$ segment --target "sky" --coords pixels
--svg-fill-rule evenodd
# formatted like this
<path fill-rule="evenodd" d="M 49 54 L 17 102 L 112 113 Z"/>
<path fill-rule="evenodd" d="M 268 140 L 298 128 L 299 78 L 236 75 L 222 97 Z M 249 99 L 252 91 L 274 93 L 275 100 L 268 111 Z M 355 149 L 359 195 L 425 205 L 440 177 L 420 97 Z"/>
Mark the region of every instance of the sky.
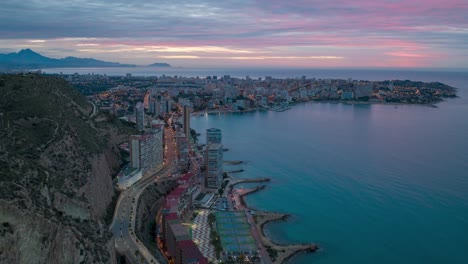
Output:
<path fill-rule="evenodd" d="M 333 68 L 439 68 L 468 69 L 468 0 L 245 0 L 232 1 L 226 0 L 128 0 L 2 0 L 0 6 L 0 53 L 16 52 L 27 47 L 46 56 L 57 58 L 72 56 L 143 65 L 158 62 L 167 62 L 174 66 L 189 67 L 304 67 Z"/>

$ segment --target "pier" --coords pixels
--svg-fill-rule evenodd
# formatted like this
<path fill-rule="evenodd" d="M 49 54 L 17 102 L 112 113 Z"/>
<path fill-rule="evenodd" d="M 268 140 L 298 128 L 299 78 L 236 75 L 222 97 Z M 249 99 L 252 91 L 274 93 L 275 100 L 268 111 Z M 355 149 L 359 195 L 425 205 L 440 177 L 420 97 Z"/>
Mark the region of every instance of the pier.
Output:
<path fill-rule="evenodd" d="M 244 169 L 238 169 L 240 170 L 236 170 L 225 172 L 229 174 L 230 173 L 239 173 L 244 171 Z"/>
<path fill-rule="evenodd" d="M 225 160 L 224 163 L 227 164 L 234 165 L 238 165 L 244 163 L 244 162 L 240 160 L 236 160 L 228 161 L 230 160 Z"/>

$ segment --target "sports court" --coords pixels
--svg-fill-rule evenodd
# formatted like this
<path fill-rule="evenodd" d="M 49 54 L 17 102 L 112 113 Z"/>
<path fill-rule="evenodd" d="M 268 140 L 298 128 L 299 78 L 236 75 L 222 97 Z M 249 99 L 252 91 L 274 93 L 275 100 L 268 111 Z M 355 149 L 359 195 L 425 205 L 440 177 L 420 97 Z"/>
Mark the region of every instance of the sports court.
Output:
<path fill-rule="evenodd" d="M 254 238 L 252 237 L 250 229 L 251 228 L 247 221 L 246 217 L 244 212 L 215 212 L 216 220 L 216 225 L 217 231 L 220 237 L 223 250 L 227 255 L 252 254 L 258 250 L 257 249 Z"/>

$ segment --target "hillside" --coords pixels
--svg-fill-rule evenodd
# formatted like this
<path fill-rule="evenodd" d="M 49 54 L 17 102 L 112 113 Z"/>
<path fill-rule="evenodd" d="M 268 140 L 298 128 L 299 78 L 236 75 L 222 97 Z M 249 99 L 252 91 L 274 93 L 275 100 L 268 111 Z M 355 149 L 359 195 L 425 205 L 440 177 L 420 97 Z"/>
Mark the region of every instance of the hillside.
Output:
<path fill-rule="evenodd" d="M 24 49 L 17 53 L 0 54 L 0 68 L 13 69 L 30 69 L 51 68 L 74 67 L 135 67 L 135 65 L 126 64 L 122 64 L 114 62 L 110 62 L 102 61 L 91 58 L 83 58 L 69 57 L 58 59 L 46 57 L 29 49 Z"/>
<path fill-rule="evenodd" d="M 126 140 L 128 131 L 115 120 L 97 122 L 89 118 L 92 108 L 88 101 L 65 81 L 59 78 L 34 75 L 0 75 L 0 165 L 0 263 L 115 263 L 115 255 L 112 237 L 104 220 L 108 207 L 113 197 L 112 176 L 118 171 L 121 160 L 116 144 Z"/>

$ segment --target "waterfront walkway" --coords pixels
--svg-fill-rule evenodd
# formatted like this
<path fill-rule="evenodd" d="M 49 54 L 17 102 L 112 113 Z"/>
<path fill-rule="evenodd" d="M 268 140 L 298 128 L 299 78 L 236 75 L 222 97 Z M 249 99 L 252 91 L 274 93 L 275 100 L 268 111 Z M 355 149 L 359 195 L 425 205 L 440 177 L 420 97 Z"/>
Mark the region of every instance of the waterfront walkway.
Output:
<path fill-rule="evenodd" d="M 203 256 L 204 256 L 213 262 L 216 262 L 216 255 L 215 250 L 213 246 L 210 242 L 210 229 L 208 221 L 208 216 L 210 212 L 209 210 L 201 210 L 194 220 L 192 231 L 192 239 L 195 243 L 199 249 Z"/>

